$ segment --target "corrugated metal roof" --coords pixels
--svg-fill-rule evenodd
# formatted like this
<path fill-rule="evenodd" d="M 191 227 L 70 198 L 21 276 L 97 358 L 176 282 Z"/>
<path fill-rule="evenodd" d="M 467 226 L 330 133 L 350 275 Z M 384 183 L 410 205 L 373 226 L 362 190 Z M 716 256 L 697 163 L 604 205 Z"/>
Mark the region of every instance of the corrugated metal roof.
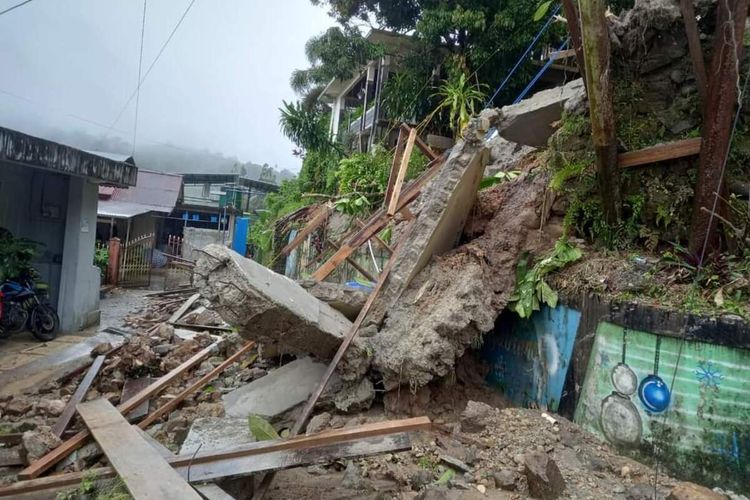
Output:
<path fill-rule="evenodd" d="M 107 217 L 128 218 L 136 215 L 153 211 L 165 213 L 170 213 L 174 208 L 177 202 L 182 184 L 182 175 L 170 174 L 139 169 L 137 179 L 136 186 L 128 189 L 99 187 L 100 198 L 98 206 L 98 215 Z"/>

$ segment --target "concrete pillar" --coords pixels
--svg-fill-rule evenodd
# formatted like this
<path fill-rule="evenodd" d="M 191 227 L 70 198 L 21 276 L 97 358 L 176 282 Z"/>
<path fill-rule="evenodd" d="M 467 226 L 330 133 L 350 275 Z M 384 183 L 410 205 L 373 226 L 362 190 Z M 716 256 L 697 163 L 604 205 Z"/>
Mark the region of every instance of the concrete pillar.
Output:
<path fill-rule="evenodd" d="M 340 123 L 340 116 L 344 98 L 343 94 L 336 97 L 334 101 L 333 106 L 331 120 L 331 130 L 330 130 L 332 139 L 336 139 L 338 134 Z"/>
<path fill-rule="evenodd" d="M 120 257 L 121 243 L 119 238 L 114 237 L 109 240 L 108 249 L 108 256 L 107 279 L 109 285 L 115 286 L 118 284 L 120 261 Z"/>
<path fill-rule="evenodd" d="M 100 270 L 93 264 L 95 245 L 95 233 L 97 216 L 98 186 L 82 178 L 71 177 L 69 184 L 60 290 L 58 310 L 62 332 L 76 331 L 99 322 L 99 293 L 101 278 Z"/>

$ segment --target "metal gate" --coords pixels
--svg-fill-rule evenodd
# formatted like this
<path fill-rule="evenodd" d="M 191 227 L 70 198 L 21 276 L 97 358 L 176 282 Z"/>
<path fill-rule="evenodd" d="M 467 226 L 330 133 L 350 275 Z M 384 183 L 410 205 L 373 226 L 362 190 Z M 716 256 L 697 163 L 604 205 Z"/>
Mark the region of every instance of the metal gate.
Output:
<path fill-rule="evenodd" d="M 153 252 L 154 240 L 155 235 L 151 233 L 133 239 L 127 242 L 123 247 L 120 254 L 120 258 L 119 277 L 118 284 L 124 287 L 149 287 L 151 279 L 151 261 Z"/>

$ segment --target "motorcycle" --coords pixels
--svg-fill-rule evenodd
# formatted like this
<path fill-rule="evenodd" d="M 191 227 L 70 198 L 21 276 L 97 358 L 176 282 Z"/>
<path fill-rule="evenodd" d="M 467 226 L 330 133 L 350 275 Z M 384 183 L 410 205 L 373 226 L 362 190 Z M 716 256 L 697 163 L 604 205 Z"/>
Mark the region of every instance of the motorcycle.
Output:
<path fill-rule="evenodd" d="M 30 277 L 24 277 L 17 280 L 8 280 L 0 285 L 0 338 L 4 338 L 28 328 L 39 341 L 50 341 L 56 337 L 59 327 L 59 318 L 55 310 L 49 302 L 49 297 L 46 285 L 38 284 Z"/>

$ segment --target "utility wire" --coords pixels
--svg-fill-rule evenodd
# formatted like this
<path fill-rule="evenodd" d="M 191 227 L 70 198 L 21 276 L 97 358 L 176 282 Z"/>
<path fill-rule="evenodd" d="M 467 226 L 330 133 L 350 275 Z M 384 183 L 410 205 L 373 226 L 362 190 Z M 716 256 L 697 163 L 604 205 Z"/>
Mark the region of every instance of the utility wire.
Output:
<path fill-rule="evenodd" d="M 172 30 L 170 34 L 161 47 L 159 51 L 142 78 L 139 78 L 138 86 L 132 93 L 119 112 L 117 116 L 110 126 L 109 130 L 113 129 L 122 117 L 124 113 L 134 98 L 136 98 L 140 87 L 145 81 L 177 31 L 194 4 L 196 0 L 192 0 Z"/>
<path fill-rule="evenodd" d="M 33 0 L 26 0 L 13 6 L 2 11 L 0 11 L 0 16 L 1 16 L 24 5 L 29 3 Z"/>
<path fill-rule="evenodd" d="M 147 0 L 144 0 L 143 4 L 142 25 L 140 43 L 140 47 L 137 84 L 136 91 L 136 98 L 135 113 L 133 135 L 132 156 L 135 156 L 137 135 L 138 116 L 141 81 L 142 68 L 145 27 L 146 14 Z"/>

